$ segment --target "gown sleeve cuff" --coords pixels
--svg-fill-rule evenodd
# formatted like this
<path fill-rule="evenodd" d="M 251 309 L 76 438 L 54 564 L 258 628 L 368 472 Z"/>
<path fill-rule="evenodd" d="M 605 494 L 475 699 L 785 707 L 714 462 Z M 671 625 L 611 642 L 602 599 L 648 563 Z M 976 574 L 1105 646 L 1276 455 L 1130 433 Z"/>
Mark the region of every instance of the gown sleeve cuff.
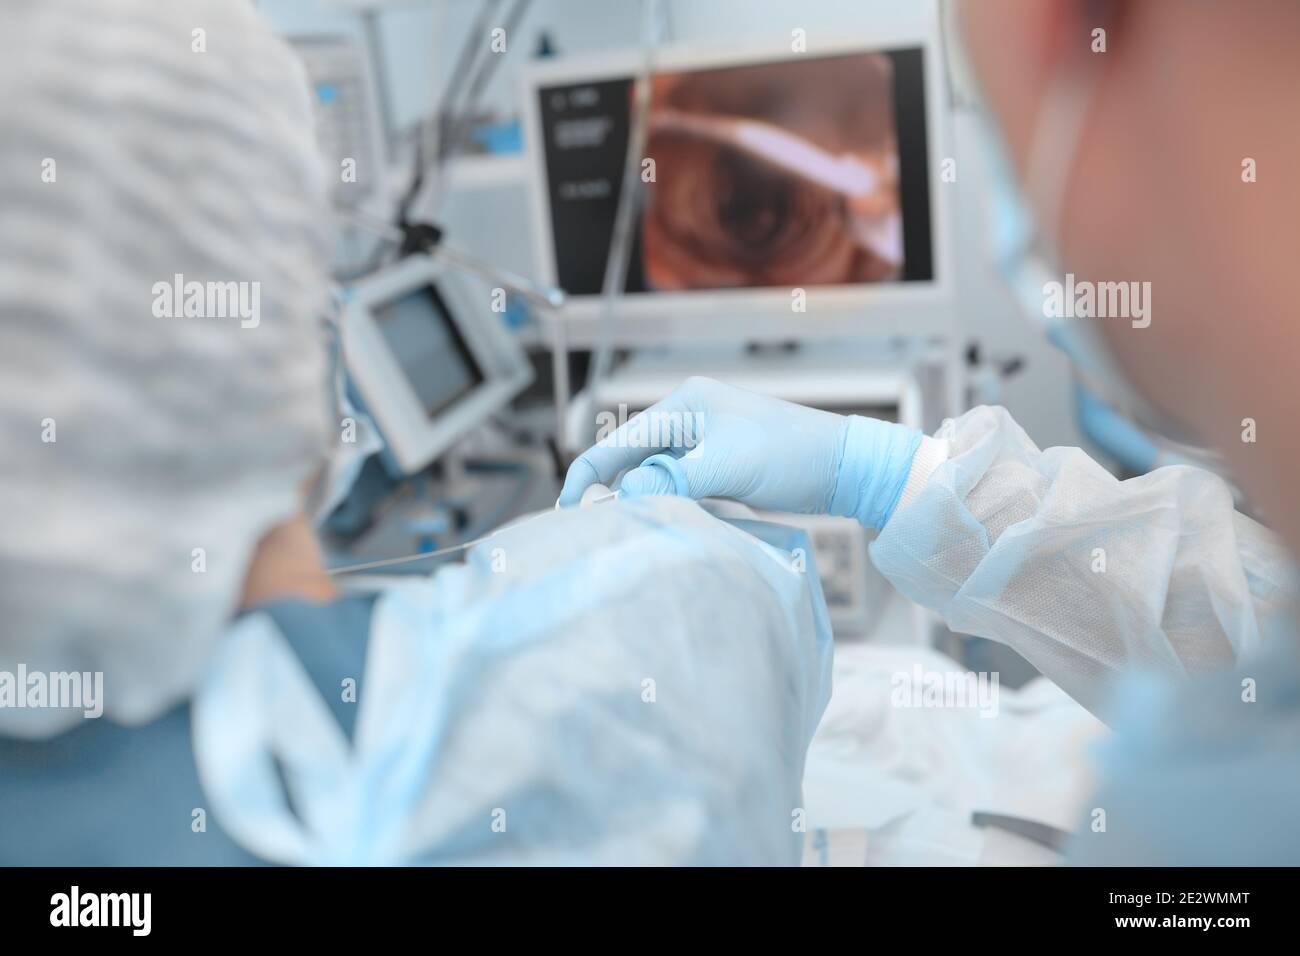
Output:
<path fill-rule="evenodd" d="M 923 436 L 914 456 L 908 475 L 894 510 L 896 512 L 919 495 L 933 473 L 949 456 L 949 444 L 947 440 Z"/>

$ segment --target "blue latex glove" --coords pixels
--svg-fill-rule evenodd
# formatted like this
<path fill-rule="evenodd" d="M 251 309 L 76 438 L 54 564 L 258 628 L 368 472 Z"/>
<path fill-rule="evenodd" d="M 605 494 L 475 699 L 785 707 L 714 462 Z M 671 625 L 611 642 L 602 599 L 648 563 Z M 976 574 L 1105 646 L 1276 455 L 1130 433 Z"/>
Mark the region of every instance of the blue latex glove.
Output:
<path fill-rule="evenodd" d="M 625 495 L 674 494 L 672 475 L 664 468 L 640 466 L 650 456 L 665 452 L 679 459 L 692 498 L 729 498 L 766 510 L 856 517 L 863 525 L 881 528 L 892 512 L 906 480 L 921 432 L 897 424 L 816 410 L 696 377 L 583 453 L 569 468 L 559 504 L 576 505 L 586 487 L 596 482 L 612 486 L 619 473 L 627 471 L 618 489 Z"/>

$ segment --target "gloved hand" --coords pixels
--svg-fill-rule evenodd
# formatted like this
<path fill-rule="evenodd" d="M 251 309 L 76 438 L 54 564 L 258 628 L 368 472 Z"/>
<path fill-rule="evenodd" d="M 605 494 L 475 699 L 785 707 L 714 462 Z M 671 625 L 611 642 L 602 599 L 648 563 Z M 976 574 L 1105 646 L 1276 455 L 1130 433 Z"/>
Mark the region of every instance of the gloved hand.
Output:
<path fill-rule="evenodd" d="M 856 517 L 865 526 L 882 527 L 890 515 L 906 481 L 921 435 L 916 429 L 857 416 L 842 416 L 793 404 L 697 376 L 584 452 L 569 468 L 559 502 L 564 507 L 578 503 L 585 488 L 596 481 L 611 486 L 619 473 L 629 469 L 618 488 L 623 495 L 673 494 L 672 478 L 663 468 L 640 466 L 647 457 L 666 452 L 680 459 L 692 498 L 721 497 L 740 501 L 760 509 Z"/>

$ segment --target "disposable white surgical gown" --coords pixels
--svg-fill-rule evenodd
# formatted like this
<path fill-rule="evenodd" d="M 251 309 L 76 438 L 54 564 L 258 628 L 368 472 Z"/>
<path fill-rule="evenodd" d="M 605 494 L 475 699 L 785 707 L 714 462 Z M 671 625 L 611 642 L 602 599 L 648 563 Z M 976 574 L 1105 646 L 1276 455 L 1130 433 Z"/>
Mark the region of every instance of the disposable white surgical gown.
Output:
<path fill-rule="evenodd" d="M 519 524 L 473 549 L 466 565 L 384 590 L 375 604 L 353 740 L 349 743 L 268 616 L 249 614 L 222 643 L 193 707 L 195 756 L 212 811 L 228 833 L 260 858 L 289 863 L 795 864 L 799 861 L 802 830 L 801 781 L 807 747 L 830 695 L 831 640 L 825 606 L 805 533 L 760 522 L 722 522 L 691 501 L 665 496 L 561 511 Z"/>
<path fill-rule="evenodd" d="M 920 493 L 900 506 L 870 548 L 875 565 L 905 596 L 940 612 L 952 630 L 1005 642 L 1103 720 L 1108 686 L 1120 671 L 1143 669 L 1176 677 L 1229 664 L 1258 652 L 1262 633 L 1284 613 L 1295 592 L 1292 567 L 1284 551 L 1262 526 L 1237 512 L 1225 482 L 1209 472 L 1189 467 L 1167 467 L 1122 483 L 1078 448 L 1038 449 L 1003 408 L 979 407 L 946 424 L 938 436 L 949 441 L 950 456 L 933 471 Z"/>

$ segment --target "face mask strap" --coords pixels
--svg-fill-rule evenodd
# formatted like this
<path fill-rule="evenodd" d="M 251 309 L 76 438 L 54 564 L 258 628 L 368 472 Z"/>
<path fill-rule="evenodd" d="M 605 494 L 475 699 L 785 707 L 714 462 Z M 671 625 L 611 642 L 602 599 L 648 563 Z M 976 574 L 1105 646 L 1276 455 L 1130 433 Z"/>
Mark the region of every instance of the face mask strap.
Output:
<path fill-rule="evenodd" d="M 1059 254 L 1065 204 L 1101 70 L 1075 62 L 1058 67 L 1044 98 L 1031 138 L 1024 192 L 1035 208 L 1037 257 L 1046 274 L 1058 279 L 1064 272 Z M 1172 447 L 1176 442 L 1191 450 L 1196 440 L 1181 424 L 1149 402 L 1117 368 L 1107 348 L 1095 333 L 1054 339 L 1071 359 L 1076 378 L 1094 395 L 1143 428 L 1162 446 Z M 1091 354 L 1079 352 L 1086 342 Z M 1059 335 L 1060 327 L 1048 334 Z"/>
<path fill-rule="evenodd" d="M 1033 125 L 1023 191 L 1035 208 L 1036 236 L 1026 237 L 1050 263 L 1056 264 L 1065 202 L 1098 79 L 1099 68 L 1074 58 L 1055 69 Z M 961 35 L 960 17 L 953 0 L 941 0 L 939 17 L 954 84 L 961 78 L 978 88 Z M 1113 20 L 1110 0 L 1091 0 L 1088 17 L 1091 21 L 1109 23 Z"/>
<path fill-rule="evenodd" d="M 1026 169 L 1025 191 L 1035 207 L 1041 250 L 1053 264 L 1060 264 L 1059 247 L 1066 199 L 1097 84 L 1097 69 L 1070 63 L 1058 68 L 1052 78 L 1034 124 Z"/>

